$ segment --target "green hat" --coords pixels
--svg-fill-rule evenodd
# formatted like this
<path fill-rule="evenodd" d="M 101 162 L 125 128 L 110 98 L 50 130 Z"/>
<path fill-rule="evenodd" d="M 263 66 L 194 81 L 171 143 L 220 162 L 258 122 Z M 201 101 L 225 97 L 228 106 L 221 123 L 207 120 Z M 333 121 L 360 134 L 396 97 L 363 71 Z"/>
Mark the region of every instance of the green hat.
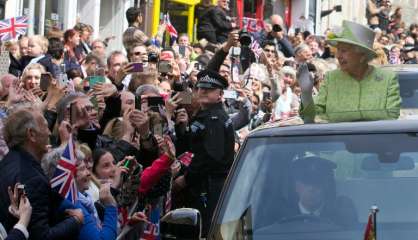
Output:
<path fill-rule="evenodd" d="M 327 41 L 330 45 L 335 46 L 339 42 L 350 44 L 363 48 L 365 50 L 374 57 L 378 56 L 373 49 L 373 45 L 375 37 L 375 32 L 369 28 L 363 25 L 350 21 L 344 20 L 342 26 L 342 30 L 341 34 L 332 33 L 327 35 Z"/>

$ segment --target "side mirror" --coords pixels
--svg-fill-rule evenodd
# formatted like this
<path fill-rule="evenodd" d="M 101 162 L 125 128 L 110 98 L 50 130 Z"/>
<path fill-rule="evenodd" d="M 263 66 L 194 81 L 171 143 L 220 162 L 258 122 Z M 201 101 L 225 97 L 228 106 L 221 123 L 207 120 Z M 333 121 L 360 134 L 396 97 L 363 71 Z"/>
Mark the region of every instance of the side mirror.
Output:
<path fill-rule="evenodd" d="M 190 239 L 188 240 L 200 239 L 201 229 L 201 216 L 199 211 L 195 209 L 187 208 L 180 208 L 169 212 L 161 218 L 160 225 L 160 231 L 161 239 Z"/>

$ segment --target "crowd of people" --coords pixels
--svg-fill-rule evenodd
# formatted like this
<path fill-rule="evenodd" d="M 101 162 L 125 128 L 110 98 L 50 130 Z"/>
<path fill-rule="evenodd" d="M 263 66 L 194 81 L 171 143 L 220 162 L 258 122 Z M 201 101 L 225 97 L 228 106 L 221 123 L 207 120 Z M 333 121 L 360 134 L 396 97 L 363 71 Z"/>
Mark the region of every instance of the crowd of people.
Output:
<path fill-rule="evenodd" d="M 110 239 L 158 239 L 160 218 L 172 209 L 190 207 L 198 209 L 202 215 L 203 237 L 207 234 L 212 215 L 231 164 L 243 141 L 250 131 L 266 123 L 299 119 L 312 123 L 318 115 L 323 115 L 330 121 L 343 121 L 393 119 L 398 117 L 400 104 L 399 87 L 394 74 L 381 70 L 373 64 L 397 63 L 411 63 L 416 61 L 415 50 L 418 26 L 412 24 L 408 33 L 399 21 L 400 9 L 391 16 L 392 22 L 383 27 L 379 15 L 387 7 L 378 7 L 370 0 L 371 15 L 379 17 L 369 21 L 370 28 L 344 20 L 341 33 L 327 31 L 325 36 L 317 36 L 307 31 L 288 34 L 282 18 L 274 14 L 264 21 L 264 30 L 255 33 L 240 29 L 227 13 L 227 1 L 219 0 L 216 7 L 205 1 L 198 5 L 197 43 L 186 34 L 180 34 L 174 43 L 164 37 L 165 23 L 161 25 L 157 36 L 148 36 L 141 31 L 143 20 L 140 9 L 134 7 L 127 9 L 126 16 L 129 26 L 122 36 L 124 48 L 107 54 L 107 45 L 111 38 L 91 40 L 94 29 L 90 25 L 80 23 L 65 31 L 50 31 L 45 35 L 21 36 L 19 40 L 3 43 L 10 54 L 9 73 L 0 77 L 1 118 L 0 159 L 0 238 L 13 239 Z M 77 188 L 77 201 L 73 204 L 51 188 L 57 167 L 71 144 L 77 166 L 72 170 Z"/>

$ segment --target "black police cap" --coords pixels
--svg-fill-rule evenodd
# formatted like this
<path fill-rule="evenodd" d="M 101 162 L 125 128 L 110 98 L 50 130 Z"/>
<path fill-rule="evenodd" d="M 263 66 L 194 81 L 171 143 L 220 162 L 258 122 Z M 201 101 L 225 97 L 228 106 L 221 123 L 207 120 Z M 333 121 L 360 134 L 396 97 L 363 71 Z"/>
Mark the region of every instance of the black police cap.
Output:
<path fill-rule="evenodd" d="M 334 171 L 338 165 L 330 161 L 316 156 L 307 157 L 299 159 L 292 163 L 291 171 L 293 176 L 295 180 L 298 180 L 305 183 L 318 184 L 324 183 L 331 180 L 334 176 Z"/>
<path fill-rule="evenodd" d="M 226 89 L 228 86 L 228 81 L 217 72 L 215 71 L 206 69 L 199 72 L 197 76 L 197 83 L 196 87 L 200 88 L 217 89 Z"/>

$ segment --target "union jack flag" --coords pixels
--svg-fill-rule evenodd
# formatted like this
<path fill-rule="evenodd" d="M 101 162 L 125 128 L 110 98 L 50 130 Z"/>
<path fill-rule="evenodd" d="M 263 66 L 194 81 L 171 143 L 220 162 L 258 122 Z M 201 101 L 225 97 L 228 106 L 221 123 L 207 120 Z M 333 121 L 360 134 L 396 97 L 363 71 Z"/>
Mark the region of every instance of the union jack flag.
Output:
<path fill-rule="evenodd" d="M 177 38 L 178 36 L 178 35 L 177 31 L 171 23 L 170 18 L 168 13 L 164 15 L 164 22 L 166 25 L 166 30 L 170 35 L 173 38 Z"/>
<path fill-rule="evenodd" d="M 28 18 L 25 16 L 21 16 L 19 17 L 14 17 L 9 19 L 1 20 L 0 21 L 0 40 L 2 41 L 6 41 L 14 39 L 16 39 L 17 36 L 21 35 L 25 35 L 29 25 L 27 24 Z"/>
<path fill-rule="evenodd" d="M 71 202 L 75 203 L 77 199 L 77 192 L 78 192 L 75 181 L 76 168 L 76 164 L 75 147 L 72 136 L 69 141 L 62 154 L 61 158 L 58 162 L 54 175 L 50 182 L 51 188 L 55 190 L 62 196 Z"/>
<path fill-rule="evenodd" d="M 253 40 L 251 45 L 250 47 L 253 52 L 257 58 L 257 60 L 260 56 L 263 50 L 262 49 L 259 44 L 256 40 Z"/>

